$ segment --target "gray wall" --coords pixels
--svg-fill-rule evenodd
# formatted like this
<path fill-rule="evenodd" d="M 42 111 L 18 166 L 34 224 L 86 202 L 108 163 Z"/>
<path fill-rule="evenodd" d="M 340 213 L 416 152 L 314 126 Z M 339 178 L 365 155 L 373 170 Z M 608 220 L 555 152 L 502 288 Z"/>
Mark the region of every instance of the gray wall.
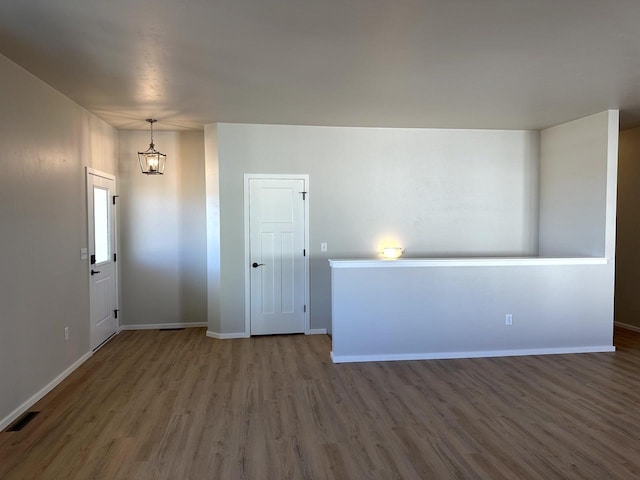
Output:
<path fill-rule="evenodd" d="M 220 182 L 221 276 L 220 299 L 220 333 L 244 332 L 244 276 L 243 173 L 284 173 L 310 174 L 310 263 L 311 267 L 310 302 L 311 328 L 328 328 L 330 324 L 330 272 L 326 258 L 376 257 L 384 243 L 400 244 L 410 257 L 536 255 L 537 247 L 539 133 L 529 131 L 348 128 L 231 124 L 218 124 L 216 130 Z M 320 242 L 328 242 L 329 252 L 320 253 Z M 206 137 L 213 136 L 213 127 L 207 126 Z"/>
<path fill-rule="evenodd" d="M 2 309 L 0 320 L 0 422 L 89 351 L 89 290 L 87 261 L 80 258 L 80 249 L 87 247 L 85 165 L 115 175 L 117 135 L 115 130 L 4 57 L 0 55 L 0 102 L 2 109 L 0 120 L 0 232 L 1 243 L 0 254 L 0 305 Z M 64 340 L 64 326 L 69 326 L 70 339 Z"/>
<path fill-rule="evenodd" d="M 207 321 L 207 297 L 205 189 L 204 137 L 202 132 L 154 132 L 155 147 L 167 155 L 167 166 L 164 176 L 149 176 L 141 174 L 137 158 L 137 151 L 146 149 L 149 142 L 149 132 L 120 131 L 119 136 L 119 207 L 120 298 L 121 322 L 124 326 L 187 323 L 203 323 Z"/>
<path fill-rule="evenodd" d="M 541 256 L 613 256 L 615 223 L 615 209 L 616 161 L 606 163 L 608 156 L 617 156 L 618 111 L 606 111 L 544 130 L 541 134 L 540 184 L 540 232 L 539 251 Z M 611 182 L 604 181 L 609 174 Z M 613 172 L 608 172 L 608 168 L 613 168 Z"/>
<path fill-rule="evenodd" d="M 220 200 L 219 193 L 220 189 L 218 152 L 217 125 L 205 125 L 205 159 L 206 201 L 207 263 L 207 281 L 208 331 L 221 333 L 220 318 Z"/>
<path fill-rule="evenodd" d="M 181 322 L 198 323 L 207 323 L 207 235 L 206 212 L 205 169 L 204 144 L 204 132 L 198 132 L 181 132 L 177 134 L 179 143 L 178 156 L 175 160 L 176 166 L 179 170 L 180 180 L 180 220 L 179 224 L 180 232 L 180 251 L 181 273 L 180 279 L 181 297 Z"/>
<path fill-rule="evenodd" d="M 638 248 L 640 244 L 640 224 L 639 217 L 640 195 L 640 128 L 620 132 L 619 141 L 619 172 L 618 191 L 616 265 L 615 321 L 640 328 L 640 256 Z"/>

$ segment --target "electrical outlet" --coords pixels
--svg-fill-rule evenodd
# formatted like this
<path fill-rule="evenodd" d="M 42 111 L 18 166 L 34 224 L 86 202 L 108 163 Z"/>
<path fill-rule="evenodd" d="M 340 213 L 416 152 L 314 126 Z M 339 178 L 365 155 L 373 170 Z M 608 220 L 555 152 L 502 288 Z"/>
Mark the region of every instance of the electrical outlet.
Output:
<path fill-rule="evenodd" d="M 324 243 L 321 243 L 321 252 L 327 252 L 328 248 L 328 246 L 326 242 L 322 242 Z"/>
<path fill-rule="evenodd" d="M 65 341 L 69 340 L 69 328 L 67 325 L 64 329 L 64 337 Z"/>
<path fill-rule="evenodd" d="M 505 325 L 510 326 L 514 323 L 513 322 L 512 314 L 506 314 L 505 317 Z"/>

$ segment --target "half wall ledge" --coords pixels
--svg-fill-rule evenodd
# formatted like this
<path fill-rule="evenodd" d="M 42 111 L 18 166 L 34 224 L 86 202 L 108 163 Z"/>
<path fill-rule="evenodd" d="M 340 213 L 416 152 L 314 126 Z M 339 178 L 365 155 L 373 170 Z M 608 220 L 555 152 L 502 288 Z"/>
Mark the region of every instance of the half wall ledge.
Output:
<path fill-rule="evenodd" d="M 408 258 L 391 260 L 373 259 L 329 259 L 330 268 L 400 268 L 423 267 L 446 267 L 495 266 L 530 266 L 569 265 L 602 265 L 608 263 L 608 258 L 604 257 L 492 257 L 473 258 Z"/>

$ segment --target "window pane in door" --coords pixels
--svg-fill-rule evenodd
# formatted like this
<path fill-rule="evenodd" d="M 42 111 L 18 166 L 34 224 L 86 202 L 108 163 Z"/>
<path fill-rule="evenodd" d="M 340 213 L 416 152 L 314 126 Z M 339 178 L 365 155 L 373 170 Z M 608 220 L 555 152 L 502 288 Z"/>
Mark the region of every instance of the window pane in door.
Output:
<path fill-rule="evenodd" d="M 94 186 L 94 243 L 96 263 L 106 262 L 109 258 L 109 241 L 110 237 L 109 232 L 108 190 Z"/>

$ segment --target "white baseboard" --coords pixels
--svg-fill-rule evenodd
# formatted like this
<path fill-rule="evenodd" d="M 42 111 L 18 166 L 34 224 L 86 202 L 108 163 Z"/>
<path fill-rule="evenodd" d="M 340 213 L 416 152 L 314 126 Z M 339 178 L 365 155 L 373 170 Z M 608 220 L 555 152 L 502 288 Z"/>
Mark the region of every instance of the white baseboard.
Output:
<path fill-rule="evenodd" d="M 76 361 L 48 384 L 35 394 L 24 402 L 7 416 L 0 421 L 0 431 L 4 430 L 9 425 L 13 422 L 36 403 L 51 391 L 81 365 L 93 355 L 92 351 L 85 354 Z"/>
<path fill-rule="evenodd" d="M 363 355 L 335 355 L 332 351 L 330 355 L 333 363 L 371 362 L 392 361 L 426 360 L 445 359 L 477 358 L 516 356 L 587 353 L 608 352 L 615 352 L 615 346 L 604 345 L 606 346 L 596 346 L 574 347 L 509 350 L 488 351 L 456 352 L 419 353 L 405 354 L 385 354 Z"/>
<path fill-rule="evenodd" d="M 244 332 L 234 333 L 219 333 L 208 330 L 205 336 L 217 339 L 229 339 L 248 338 L 251 336 Z"/>
<path fill-rule="evenodd" d="M 617 327 L 628 330 L 640 333 L 640 327 L 620 322 L 614 322 L 614 325 Z"/>
<path fill-rule="evenodd" d="M 204 327 L 208 326 L 207 322 L 191 322 L 189 323 L 174 323 L 152 324 L 125 325 L 120 325 L 120 330 L 136 330 L 159 329 L 172 329 L 185 328 Z"/>
<path fill-rule="evenodd" d="M 322 328 L 318 329 L 311 329 L 306 332 L 307 335 L 326 335 L 327 333 L 327 329 L 325 328 Z"/>

